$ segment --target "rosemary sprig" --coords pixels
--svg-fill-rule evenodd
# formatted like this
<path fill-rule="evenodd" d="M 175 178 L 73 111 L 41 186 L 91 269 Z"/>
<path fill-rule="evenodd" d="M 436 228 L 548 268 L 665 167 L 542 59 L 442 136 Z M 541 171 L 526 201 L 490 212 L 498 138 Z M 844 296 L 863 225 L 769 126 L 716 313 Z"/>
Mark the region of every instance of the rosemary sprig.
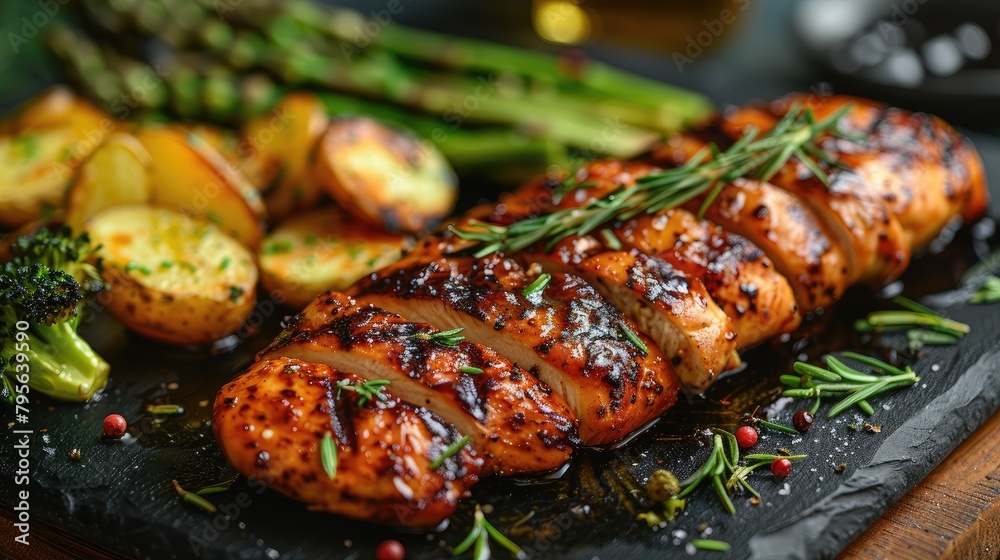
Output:
<path fill-rule="evenodd" d="M 994 276 L 990 276 L 980 287 L 970 299 L 970 302 L 974 304 L 984 304 L 1000 302 L 1000 277 Z"/>
<path fill-rule="evenodd" d="M 491 539 L 505 549 L 513 556 L 519 560 L 523 560 L 527 557 L 520 547 L 501 533 L 487 521 L 478 504 L 474 516 L 473 527 L 463 541 L 453 549 L 453 555 L 457 556 L 466 552 L 474 546 L 473 555 L 474 560 L 488 560 L 491 556 L 490 543 Z"/>
<path fill-rule="evenodd" d="M 465 327 L 460 327 L 454 329 L 432 333 L 421 332 L 412 335 L 415 339 L 431 341 L 446 346 L 454 346 L 465 340 L 465 337 L 458 333 L 465 331 Z"/>
<path fill-rule="evenodd" d="M 758 138 L 756 130 L 752 130 L 721 154 L 713 145 L 698 152 L 683 166 L 642 177 L 632 186 L 619 188 L 581 207 L 561 209 L 503 226 L 474 221 L 463 229 L 449 226 L 450 230 L 462 239 L 478 242 L 480 247 L 475 256 L 480 257 L 498 251 L 513 253 L 545 240 L 549 248 L 568 236 L 587 234 L 604 224 L 616 220 L 626 220 L 644 213 L 650 214 L 673 208 L 701 195 L 706 194 L 698 215 L 703 215 L 725 185 L 741 177 L 752 176 L 764 181 L 769 180 L 794 156 L 804 163 L 824 184 L 829 185 L 829 179 L 814 158 L 833 164 L 832 160 L 815 143 L 822 134 L 842 135 L 837 128 L 838 122 L 852 107 L 848 104 L 819 121 L 815 121 L 812 110 L 794 106 L 768 133 Z"/>
<path fill-rule="evenodd" d="M 332 434 L 327 431 L 321 441 L 320 448 L 321 460 L 322 466 L 328 477 L 332 480 L 336 477 L 336 473 L 338 461 L 337 446 Z"/>
<path fill-rule="evenodd" d="M 891 300 L 905 310 L 876 311 L 855 322 L 855 330 L 862 332 L 884 332 L 905 331 L 911 350 L 916 350 L 926 344 L 937 345 L 952 345 L 971 331 L 969 325 L 950 319 L 916 302 L 899 295 Z"/>
<path fill-rule="evenodd" d="M 870 398 L 886 392 L 916 384 L 920 379 L 908 366 L 902 370 L 877 359 L 851 352 L 842 352 L 844 358 L 872 367 L 872 373 L 865 373 L 850 367 L 833 356 L 823 356 L 827 369 L 803 362 L 796 362 L 792 368 L 802 377 L 786 375 L 781 376 L 781 381 L 789 387 L 782 392 L 784 396 L 796 398 L 814 398 L 818 400 L 825 397 L 842 399 L 828 411 L 827 417 L 833 417 L 855 405 L 868 415 L 874 414 L 874 410 L 868 402 Z"/>
<path fill-rule="evenodd" d="M 359 407 L 364 407 L 370 400 L 375 399 L 382 401 L 386 401 L 388 397 L 382 393 L 383 388 L 391 384 L 390 380 L 380 379 L 378 380 L 371 380 L 358 384 L 352 383 L 346 380 L 341 380 L 336 383 L 337 389 L 337 398 L 339 398 L 342 390 L 353 391 L 359 395 L 358 404 Z"/>
<path fill-rule="evenodd" d="M 448 446 L 444 450 L 430 465 L 430 469 L 433 470 L 440 468 L 443 464 L 445 460 L 455 455 L 471 441 L 472 437 L 471 435 L 467 435 Z"/>
<path fill-rule="evenodd" d="M 779 458 L 794 460 L 804 459 L 807 455 L 781 455 L 753 454 L 747 455 L 742 459 L 750 463 L 740 465 L 739 449 L 734 435 L 724 430 L 714 429 L 713 448 L 706 463 L 690 477 L 681 482 L 682 489 L 675 498 L 684 498 L 701 484 L 704 480 L 709 478 L 723 506 L 731 515 L 735 514 L 735 508 L 729 496 L 729 491 L 739 486 L 745 489 L 760 500 L 760 495 L 747 480 L 748 476 L 763 465 L 767 465 Z"/>

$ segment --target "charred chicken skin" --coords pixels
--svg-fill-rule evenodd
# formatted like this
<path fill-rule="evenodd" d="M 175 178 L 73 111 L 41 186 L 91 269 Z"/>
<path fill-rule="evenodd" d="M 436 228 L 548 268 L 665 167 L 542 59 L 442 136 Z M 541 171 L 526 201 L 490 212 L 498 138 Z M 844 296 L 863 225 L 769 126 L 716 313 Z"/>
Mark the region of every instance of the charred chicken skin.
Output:
<path fill-rule="evenodd" d="M 244 475 L 293 498 L 306 502 L 309 508 L 385 524 L 424 527 L 437 525 L 454 511 L 458 500 L 468 494 L 468 488 L 477 482 L 482 461 L 468 445 L 443 461 L 440 467 L 432 468 L 433 462 L 462 437 L 453 426 L 425 408 L 407 404 L 394 395 L 390 387 L 383 391 L 384 399 L 371 399 L 362 406 L 357 393 L 339 389 L 337 383 L 353 385 L 365 382 L 361 377 L 319 364 L 284 358 L 259 361 L 219 391 L 215 403 L 212 427 L 229 463 Z M 337 463 L 332 477 L 324 469 L 321 457 L 321 441 L 330 433 L 336 447 Z"/>
<path fill-rule="evenodd" d="M 460 230 L 476 221 L 504 226 L 554 211 L 583 207 L 664 168 L 681 166 L 711 142 L 724 149 L 753 127 L 766 132 L 796 103 L 810 106 L 819 119 L 852 102 L 837 134 L 818 138 L 828 160 L 818 162 L 830 179 L 828 188 L 806 164 L 792 156 L 768 182 L 745 178 L 722 185 L 709 205 L 704 193 L 673 208 L 601 224 L 587 234 L 542 241 L 512 255 L 473 256 L 478 244 L 447 230 L 425 238 L 405 258 L 354 285 L 349 296 L 328 291 L 302 311 L 244 374 L 223 388 L 216 401 L 213 427 L 229 461 L 245 475 L 264 478 L 273 487 L 318 509 L 383 523 L 427 526 L 446 518 L 481 474 L 546 472 L 565 464 L 576 444 L 598 445 L 620 440 L 674 405 L 679 383 L 698 391 L 741 362 L 738 351 L 797 328 L 804 316 L 835 303 L 852 283 L 879 285 L 901 274 L 911 256 L 957 219 L 976 220 L 989 204 L 982 164 L 968 141 L 941 120 L 852 98 L 800 96 L 729 110 L 705 127 L 670 137 L 642 162 L 590 161 L 570 177 L 542 177 L 501 198 L 499 203 L 477 207 L 454 222 Z M 327 432 L 333 435 L 339 459 L 335 477 L 325 471 L 319 453 Z M 381 397 L 367 402 L 342 386 L 387 381 Z"/>
<path fill-rule="evenodd" d="M 432 338 L 439 331 L 427 324 L 412 322 L 397 315 L 369 305 L 360 305 L 346 295 L 330 292 L 320 296 L 290 321 L 289 327 L 266 349 L 258 355 L 258 359 L 289 357 L 329 366 L 354 373 L 368 380 L 389 380 L 395 394 L 406 401 L 429 409 L 456 426 L 461 434 L 472 436 L 472 445 L 484 462 L 483 471 L 507 474 L 553 470 L 565 463 L 577 442 L 577 420 L 563 400 L 546 385 L 490 348 L 465 341 L 453 344 Z"/>
<path fill-rule="evenodd" d="M 537 376 L 564 399 L 580 420 L 580 439 L 584 445 L 608 444 L 624 437 L 673 406 L 680 385 L 669 361 L 647 336 L 578 276 L 555 273 L 537 291 L 525 292 L 539 277 L 529 276 L 515 260 L 493 255 L 484 258 L 440 256 L 425 263 L 408 260 L 383 270 L 355 287 L 359 301 L 394 311 L 410 319 L 430 323 L 443 328 L 466 328 L 462 333 L 474 342 L 487 344 Z M 643 349 L 628 339 L 627 331 L 640 338 Z"/>

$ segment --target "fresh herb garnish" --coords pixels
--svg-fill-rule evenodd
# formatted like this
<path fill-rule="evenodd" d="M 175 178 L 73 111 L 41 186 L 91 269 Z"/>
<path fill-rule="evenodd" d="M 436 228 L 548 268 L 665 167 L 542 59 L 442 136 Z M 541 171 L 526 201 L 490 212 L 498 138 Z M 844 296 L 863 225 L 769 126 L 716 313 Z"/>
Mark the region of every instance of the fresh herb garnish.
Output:
<path fill-rule="evenodd" d="M 463 541 L 453 549 L 453 555 L 457 556 L 466 552 L 474 546 L 473 558 L 477 560 L 488 560 L 491 556 L 490 543 L 491 539 L 505 549 L 512 555 L 519 560 L 527 558 L 526 554 L 518 546 L 490 524 L 485 518 L 478 504 L 474 516 L 473 527 Z"/>
<path fill-rule="evenodd" d="M 828 411 L 827 417 L 833 417 L 855 405 L 868 415 L 874 414 L 874 410 L 867 400 L 879 394 L 916 384 L 919 378 L 907 365 L 903 370 L 874 358 L 851 352 L 842 352 L 845 358 L 872 367 L 872 373 L 864 373 L 848 366 L 833 356 L 823 356 L 827 369 L 803 362 L 796 362 L 793 367 L 798 376 L 782 375 L 780 380 L 789 387 L 782 392 L 784 396 L 796 398 L 812 398 L 817 399 L 811 410 L 814 415 L 818 409 L 820 400 L 825 397 L 842 399 Z"/>
<path fill-rule="evenodd" d="M 727 543 L 722 541 L 709 539 L 695 539 L 689 542 L 696 550 L 724 552 L 730 551 L 731 546 Z"/>
<path fill-rule="evenodd" d="M 261 251 L 266 255 L 290 252 L 293 248 L 293 243 L 290 241 L 278 241 L 265 245 Z"/>
<path fill-rule="evenodd" d="M 792 427 L 773 422 L 768 421 L 760 418 L 754 417 L 752 421 L 756 424 L 767 428 L 786 433 L 796 435 L 800 435 L 799 431 Z"/>
<path fill-rule="evenodd" d="M 917 350 L 925 344 L 942 345 L 952 345 L 971 331 L 969 325 L 952 320 L 916 302 L 901 296 L 891 298 L 894 303 L 905 309 L 903 310 L 878 311 L 869 314 L 855 323 L 855 329 L 860 332 L 882 332 L 905 331 L 911 350 Z"/>
<path fill-rule="evenodd" d="M 601 229 L 600 233 L 604 240 L 607 247 L 613 250 L 621 250 L 622 246 L 621 242 L 612 230 L 608 229 Z"/>
<path fill-rule="evenodd" d="M 213 211 L 208 211 L 207 217 L 210 221 L 218 225 L 221 225 L 223 221 L 221 217 L 217 213 Z"/>
<path fill-rule="evenodd" d="M 619 327 L 625 336 L 641 353 L 644 356 L 648 354 L 648 348 L 642 340 L 624 321 L 619 321 Z"/>
<path fill-rule="evenodd" d="M 182 406 L 175 404 L 147 404 L 145 407 L 145 411 L 150 414 L 159 415 L 182 415 L 185 411 Z"/>
<path fill-rule="evenodd" d="M 472 435 L 466 435 L 444 449 L 440 456 L 435 459 L 430 465 L 430 469 L 434 470 L 442 466 L 445 460 L 455 455 L 472 440 Z"/>
<path fill-rule="evenodd" d="M 229 286 L 228 291 L 229 289 L 229 297 L 231 301 L 237 301 L 243 295 L 245 291 L 242 287 L 236 286 Z"/>
<path fill-rule="evenodd" d="M 181 266 L 193 273 L 197 272 L 197 268 L 194 264 L 187 261 L 181 261 Z"/>
<path fill-rule="evenodd" d="M 193 492 L 189 492 L 182 488 L 177 480 L 173 480 L 172 483 L 176 491 L 185 503 L 189 503 L 210 513 L 215 513 L 218 508 L 201 496 Z"/>
<path fill-rule="evenodd" d="M 551 275 L 547 273 L 542 273 L 521 292 L 524 297 L 529 297 L 537 293 L 541 293 L 551 280 Z"/>
<path fill-rule="evenodd" d="M 751 131 L 724 152 L 717 154 L 714 146 L 699 151 L 683 166 L 638 178 L 635 185 L 618 189 L 579 208 L 558 209 L 546 214 L 503 226 L 475 221 L 462 230 L 451 225 L 448 229 L 461 238 L 477 242 L 481 247 L 475 256 L 480 257 L 499 251 L 514 253 L 545 240 L 549 248 L 569 236 L 584 236 L 609 221 L 630 219 L 641 214 L 651 214 L 676 207 L 701 195 L 706 195 L 699 212 L 702 216 L 724 186 L 739 178 L 750 175 L 766 182 L 794 156 L 804 163 L 824 184 L 829 185 L 829 178 L 813 158 L 821 159 L 832 166 L 837 164 L 817 146 L 816 141 L 823 134 L 842 135 L 837 129 L 838 122 L 853 106 L 847 104 L 818 122 L 810 109 L 794 107 L 768 132 L 758 139 L 756 130 Z"/>
<path fill-rule="evenodd" d="M 222 260 L 219 266 L 219 270 L 222 271 L 226 270 L 230 265 L 232 261 L 231 257 L 226 256 Z"/>
<path fill-rule="evenodd" d="M 133 261 L 126 264 L 124 271 L 127 273 L 136 270 L 145 275 L 149 275 L 152 273 L 150 269 Z"/>
<path fill-rule="evenodd" d="M 980 287 L 970 299 L 970 302 L 974 304 L 986 304 L 1000 302 L 1000 277 L 994 276 L 990 276 Z"/>
<path fill-rule="evenodd" d="M 320 445 L 321 461 L 323 469 L 331 480 L 335 479 L 338 461 L 337 446 L 334 440 L 331 432 L 326 432 L 322 440 Z"/>
<path fill-rule="evenodd" d="M 483 373 L 483 369 L 477 367 L 469 366 L 462 366 L 459 368 L 459 372 L 474 375 L 479 375 Z"/>
<path fill-rule="evenodd" d="M 168 269 L 172 267 L 173 266 L 173 262 L 169 260 L 163 260 L 165 261 L 161 261 L 160 265 L 162 268 L 166 268 Z"/>
<path fill-rule="evenodd" d="M 416 339 L 430 341 L 447 346 L 454 346 L 465 340 L 465 337 L 459 334 L 465 330 L 465 326 L 445 331 L 441 331 L 434 333 L 419 332 L 411 336 Z"/>
<path fill-rule="evenodd" d="M 674 497 L 683 498 L 699 486 L 705 479 L 709 478 L 723 506 L 731 515 L 735 514 L 735 508 L 727 492 L 739 486 L 745 489 L 760 500 L 760 494 L 747 482 L 747 477 L 762 465 L 768 465 L 776 459 L 783 458 L 790 460 L 804 459 L 806 455 L 794 455 L 782 456 L 762 454 L 751 454 L 744 457 L 750 463 L 743 465 L 739 464 L 740 457 L 736 437 L 725 430 L 715 429 L 713 436 L 713 448 L 705 464 L 693 475 L 681 482 L 682 490 Z"/>
<path fill-rule="evenodd" d="M 359 407 L 364 407 L 370 400 L 375 399 L 382 401 L 386 401 L 389 397 L 382 393 L 383 388 L 391 384 L 389 380 L 382 379 L 365 381 L 359 384 L 355 384 L 345 380 L 338 381 L 336 385 L 338 390 L 337 397 L 339 398 L 342 390 L 352 391 L 358 394 L 359 398 L 357 403 Z"/>

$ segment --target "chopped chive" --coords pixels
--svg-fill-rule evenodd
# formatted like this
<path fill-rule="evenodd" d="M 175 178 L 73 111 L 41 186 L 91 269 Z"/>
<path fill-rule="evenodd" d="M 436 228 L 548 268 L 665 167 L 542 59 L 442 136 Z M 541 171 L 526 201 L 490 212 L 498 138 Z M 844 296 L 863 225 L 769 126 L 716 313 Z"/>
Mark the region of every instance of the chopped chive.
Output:
<path fill-rule="evenodd" d="M 551 279 L 551 275 L 547 273 L 542 273 L 522 291 L 522 296 L 529 297 L 535 294 L 543 291 Z"/>
<path fill-rule="evenodd" d="M 290 252 L 293 248 L 293 245 L 291 241 L 277 241 L 264 246 L 262 250 L 263 254 L 274 254 Z"/>
<path fill-rule="evenodd" d="M 222 220 L 220 216 L 216 213 L 214 211 L 210 211 L 207 215 L 208 219 L 212 222 L 220 225 L 222 224 Z"/>
<path fill-rule="evenodd" d="M 626 338 L 635 346 L 639 349 L 642 355 L 648 355 L 648 348 L 644 342 L 639 337 L 624 321 L 620 321 L 619 326 Z"/>
<path fill-rule="evenodd" d="M 320 448 L 322 465 L 325 472 L 331 480 L 335 479 L 338 459 L 337 452 L 337 447 L 331 432 L 326 432 L 321 442 Z"/>
<path fill-rule="evenodd" d="M 445 460 L 456 454 L 471 441 L 472 437 L 471 435 L 467 435 L 445 448 L 441 455 L 430 464 L 430 469 L 433 470 L 437 469 L 442 466 Z"/>
<path fill-rule="evenodd" d="M 229 297 L 231 301 L 235 301 L 239 300 L 241 296 L 246 292 L 242 287 L 236 286 L 229 286 Z"/>
<path fill-rule="evenodd" d="M 193 273 L 197 272 L 197 268 L 194 264 L 187 261 L 181 261 L 181 266 Z"/>
<path fill-rule="evenodd" d="M 219 266 L 219 270 L 222 271 L 226 270 L 230 265 L 232 261 L 231 257 L 226 256 L 228 257 L 223 258 Z"/>
<path fill-rule="evenodd" d="M 174 263 L 169 260 L 165 260 L 160 263 L 161 268 L 168 268 L 168 269 L 172 267 Z"/>
<path fill-rule="evenodd" d="M 731 547 L 728 543 L 721 541 L 709 539 L 695 539 L 690 542 L 694 548 L 698 550 L 708 551 L 725 552 L 729 551 Z"/>
<path fill-rule="evenodd" d="M 158 415 L 179 415 L 185 412 L 184 408 L 182 406 L 175 404 L 160 404 L 156 405 L 148 404 L 144 407 L 147 413 Z"/>
<path fill-rule="evenodd" d="M 459 368 L 460 372 L 473 375 L 478 375 L 483 373 L 483 369 L 471 366 L 463 366 Z"/>
<path fill-rule="evenodd" d="M 374 267 L 377 261 L 378 261 L 378 257 L 377 257 L 369 259 L 365 264 L 369 267 Z"/>
<path fill-rule="evenodd" d="M 318 241 L 318 239 L 316 235 L 311 234 L 306 236 L 304 240 L 304 244 L 307 246 L 313 246 L 317 245 Z"/>

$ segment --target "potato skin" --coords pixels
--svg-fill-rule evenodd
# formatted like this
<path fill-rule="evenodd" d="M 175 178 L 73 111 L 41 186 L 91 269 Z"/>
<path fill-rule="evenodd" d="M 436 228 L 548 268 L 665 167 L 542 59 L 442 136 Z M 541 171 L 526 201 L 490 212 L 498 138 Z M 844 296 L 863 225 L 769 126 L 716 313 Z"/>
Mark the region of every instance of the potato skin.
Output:
<path fill-rule="evenodd" d="M 410 238 L 404 235 L 388 233 L 334 207 L 328 207 L 287 219 L 266 237 L 258 258 L 262 283 L 268 293 L 277 294 L 288 307 L 300 309 L 326 290 L 343 291 L 360 278 L 399 259 L 403 250 L 411 244 Z"/>
<path fill-rule="evenodd" d="M 419 233 L 429 230 L 452 211 L 457 200 L 457 179 L 450 165 L 433 146 L 421 142 L 410 134 L 395 130 L 366 117 L 351 117 L 334 120 L 321 139 L 314 155 L 313 178 L 342 208 L 387 230 Z"/>
<path fill-rule="evenodd" d="M 232 234 L 251 248 L 258 248 L 263 232 L 263 223 L 266 212 L 258 193 L 236 166 L 232 165 L 207 142 L 178 128 L 148 126 L 135 132 L 135 136 L 143 145 L 151 157 L 151 201 L 157 205 L 174 208 L 188 215 L 199 216 L 218 223 L 224 231 Z"/>
<path fill-rule="evenodd" d="M 117 204 L 147 202 L 151 199 L 150 176 L 151 158 L 140 142 L 132 136 L 123 132 L 115 132 L 81 165 L 72 181 L 67 194 L 64 222 L 76 231 L 82 230 L 87 220 L 100 209 Z"/>
<path fill-rule="evenodd" d="M 110 286 L 110 294 L 103 301 L 107 310 L 128 328 L 148 338 L 179 345 L 201 345 L 213 342 L 237 330 L 254 309 L 258 274 L 251 254 L 240 242 L 230 237 L 212 223 L 183 215 L 173 210 L 145 205 L 119 205 L 101 210 L 86 223 L 93 243 L 102 245 L 97 255 L 103 259 L 102 275 Z"/>

